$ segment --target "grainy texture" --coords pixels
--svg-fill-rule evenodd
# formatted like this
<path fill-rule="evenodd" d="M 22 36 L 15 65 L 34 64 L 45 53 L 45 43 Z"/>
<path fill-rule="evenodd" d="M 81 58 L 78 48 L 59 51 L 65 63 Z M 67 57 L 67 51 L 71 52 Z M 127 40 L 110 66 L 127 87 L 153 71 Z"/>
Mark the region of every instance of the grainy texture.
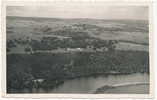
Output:
<path fill-rule="evenodd" d="M 42 16 L 44 9 L 38 8 L 29 7 L 31 9 L 25 9 L 28 7 L 7 7 L 8 15 L 6 18 L 7 38 L 7 93 L 46 93 L 44 92 L 52 93 L 54 92 L 59 93 L 136 93 L 138 94 L 149 93 L 149 49 L 148 25 L 149 23 L 147 19 L 148 8 L 144 6 L 139 7 L 107 7 L 112 9 L 113 15 L 117 15 L 117 17 L 113 16 L 109 19 L 110 14 L 103 18 L 104 14 L 98 14 L 99 17 L 90 17 L 84 18 L 86 14 L 79 18 L 74 18 L 77 16 L 71 16 L 71 18 L 51 18 L 53 14 L 47 15 L 51 10 L 45 7 L 45 11 L 50 10 L 47 12 L 45 12 L 45 16 L 50 18 Z M 116 86 L 116 81 L 121 81 L 120 84 L 127 82 L 130 84 L 132 84 L 129 80 L 136 81 L 138 82 L 139 77 L 143 78 L 139 82 L 147 82 L 147 85 L 140 84 L 131 86 L 116 87 L 108 86 L 111 84 Z M 78 83 L 82 85 L 74 90 L 68 89 L 64 86 L 69 86 L 66 84 L 78 84 Z M 94 77 L 95 81 L 100 80 L 101 77 L 104 77 L 104 80 L 113 80 L 108 82 L 98 81 L 97 86 L 89 83 L 91 79 L 93 83 Z M 127 75 L 131 75 L 138 74 L 136 73 L 140 73 L 140 75 L 136 75 L 137 79 L 133 79 L 132 76 L 129 76 L 128 80 L 124 80 Z M 92 15 L 97 12 L 92 10 L 93 8 L 84 11 L 87 12 L 92 12 Z M 128 87 L 136 87 L 142 90 L 135 91 Z M 126 12 L 127 10 L 129 15 L 125 18 L 121 14 Z M 106 78 L 109 74 L 118 78 Z M 35 9 L 41 10 L 37 17 L 37 12 Z M 143 12 L 143 17 L 138 13 Z M 25 13 L 23 16 L 17 16 L 23 13 Z M 121 75 L 123 75 L 124 79 L 121 79 Z M 107 14 L 109 10 L 103 13 Z M 74 15 L 77 12 L 73 12 Z M 76 80 L 74 81 L 68 81 L 70 80 Z M 88 86 L 83 84 L 89 84 Z M 117 14 L 113 13 L 117 12 Z M 58 10 L 54 11 L 57 12 Z"/>

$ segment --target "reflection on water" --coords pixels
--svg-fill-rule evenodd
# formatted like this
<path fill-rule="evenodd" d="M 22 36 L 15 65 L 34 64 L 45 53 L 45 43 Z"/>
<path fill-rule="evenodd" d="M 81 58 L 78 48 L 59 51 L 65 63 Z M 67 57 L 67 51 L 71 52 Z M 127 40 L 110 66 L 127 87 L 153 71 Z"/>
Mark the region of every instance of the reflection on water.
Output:
<path fill-rule="evenodd" d="M 47 90 L 39 88 L 40 89 L 32 89 L 31 92 L 34 93 L 67 93 L 93 93 L 99 88 L 105 85 L 114 85 L 119 84 L 132 83 L 139 82 L 148 83 L 149 81 L 149 75 L 145 73 L 144 74 L 138 73 L 134 74 L 126 75 L 110 75 L 106 76 L 102 75 L 95 77 L 85 77 L 69 80 L 65 81 L 63 84 L 58 86 L 58 87 L 51 89 Z M 149 84 L 145 85 L 139 85 L 125 86 L 119 87 L 112 89 L 110 89 L 107 91 L 103 93 L 136 93 L 148 93 L 149 89 Z M 25 89 L 19 92 L 29 93 L 30 91 Z"/>
<path fill-rule="evenodd" d="M 75 79 L 66 81 L 66 82 L 58 87 L 48 92 L 55 93 L 93 93 L 96 89 L 101 87 L 105 85 L 112 85 L 125 83 L 140 82 L 149 82 L 149 76 L 148 74 L 144 74 L 136 73 L 138 74 L 124 75 L 112 75 L 104 76 L 94 77 L 90 77 Z"/>

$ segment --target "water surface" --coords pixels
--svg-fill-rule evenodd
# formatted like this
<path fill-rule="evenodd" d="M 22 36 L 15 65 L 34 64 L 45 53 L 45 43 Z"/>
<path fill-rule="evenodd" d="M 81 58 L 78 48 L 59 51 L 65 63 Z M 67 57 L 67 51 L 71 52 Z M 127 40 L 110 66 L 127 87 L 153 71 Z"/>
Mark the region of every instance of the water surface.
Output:
<path fill-rule="evenodd" d="M 96 77 L 91 76 L 89 77 L 84 77 L 73 79 L 67 80 L 62 84 L 57 87 L 56 87 L 52 89 L 51 88 L 49 89 L 37 88 L 39 89 L 33 88 L 31 91 L 27 89 L 24 89 L 20 91 L 13 91 L 10 93 L 81 93 L 96 93 L 96 91 L 97 89 L 102 87 L 106 85 L 109 86 L 113 86 L 117 88 L 114 88 L 108 89 L 102 92 L 98 92 L 101 93 L 117 93 L 124 94 L 128 93 L 137 94 L 144 94 L 149 93 L 149 75 L 145 73 L 144 74 L 140 73 L 135 73 L 137 74 L 121 75 L 100 75 Z M 136 83 L 141 83 L 136 85 L 135 85 Z M 142 83 L 144 84 L 141 84 Z M 148 84 L 145 84 L 146 83 Z M 128 84 L 130 85 L 127 85 Z"/>
<path fill-rule="evenodd" d="M 87 77 L 81 78 L 65 81 L 64 84 L 63 84 L 56 88 L 49 91 L 49 92 L 54 93 L 94 93 L 94 91 L 95 91 L 99 88 L 105 85 L 112 85 L 121 84 L 130 83 L 141 82 L 145 83 L 149 82 L 149 75 L 147 74 L 135 73 L 137 74 L 123 75 L 109 75 L 107 76 L 101 75 L 97 77 Z M 142 93 L 147 93 L 149 90 L 149 85 L 144 85 L 146 86 L 141 85 L 140 87 L 140 85 L 134 86 L 136 85 L 127 87 L 125 87 L 120 87 L 114 91 L 117 91 L 120 93 L 125 93 L 128 92 L 129 94 L 131 90 L 132 92 L 130 93 L 134 93 L 138 92 L 139 94 L 138 90 Z M 109 89 L 109 93 L 111 93 L 110 91 L 113 91 Z M 140 90 L 138 89 L 142 89 L 143 90 Z M 122 88 L 122 92 L 121 89 L 121 88 Z M 126 88 L 125 90 L 123 89 Z M 116 92 L 112 92 L 114 93 Z M 134 88 L 135 87 L 137 88 Z"/>

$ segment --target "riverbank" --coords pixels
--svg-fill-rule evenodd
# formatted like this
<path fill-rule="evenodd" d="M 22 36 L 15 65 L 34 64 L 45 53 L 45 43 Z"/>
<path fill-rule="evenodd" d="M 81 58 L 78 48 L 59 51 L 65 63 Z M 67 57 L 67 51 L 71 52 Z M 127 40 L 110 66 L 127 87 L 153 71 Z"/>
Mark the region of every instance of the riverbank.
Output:
<path fill-rule="evenodd" d="M 132 91 L 135 95 L 135 93 L 138 94 L 148 94 L 149 92 L 149 82 L 144 82 L 146 83 L 142 82 L 130 82 L 132 83 L 127 83 L 112 85 L 105 85 L 97 89 L 94 93 L 96 94 L 111 93 L 121 93 L 125 94 L 132 93 Z M 136 88 L 136 90 L 134 89 L 134 91 L 131 89 L 135 88 Z"/>
<path fill-rule="evenodd" d="M 130 72 L 126 73 L 128 72 L 123 73 L 117 72 L 112 72 L 108 73 L 96 73 L 83 75 L 77 76 L 70 77 L 72 76 L 70 76 L 65 79 L 57 81 L 56 83 L 55 81 L 55 85 L 53 81 L 51 81 L 47 84 L 51 84 L 51 89 L 52 88 L 58 87 L 60 85 L 64 84 L 64 82 L 75 79 L 88 78 L 92 77 L 95 78 L 99 77 L 100 76 L 107 77 L 111 75 L 117 76 L 120 75 L 125 75 L 138 74 L 136 73 L 128 73 Z M 49 88 L 50 86 L 49 85 L 45 86 L 47 87 L 41 86 L 39 87 L 45 88 Z M 138 73 L 141 74 L 145 74 L 142 72 Z M 136 84 L 141 84 L 137 82 L 138 83 L 133 83 Z M 149 73 L 144 73 L 147 74 L 149 75 Z M 112 86 L 109 87 L 112 88 Z M 116 87 L 115 85 L 114 87 Z"/>
<path fill-rule="evenodd" d="M 35 88 L 35 87 L 31 89 L 26 88 L 18 90 L 13 90 L 9 93 L 78 93 L 95 94 L 95 91 L 99 88 L 105 86 L 103 85 L 112 86 L 115 88 L 109 88 L 104 92 L 102 91 L 101 93 L 99 92 L 98 94 L 111 93 L 111 94 L 116 93 L 121 93 L 125 94 L 128 93 L 133 94 L 138 93 L 142 94 L 143 93 L 148 93 L 149 91 L 149 74 L 145 73 L 133 73 L 135 74 L 119 75 L 99 75 L 96 77 L 92 76 L 86 77 L 82 77 L 78 78 L 70 79 L 65 80 L 64 83 L 59 84 L 56 86 L 52 88 L 40 88 L 42 87 Z M 136 88 L 132 88 L 136 83 Z M 145 83 L 144 85 L 142 84 Z M 148 86 L 147 84 L 148 82 Z"/>
<path fill-rule="evenodd" d="M 49 81 L 44 81 L 41 83 L 37 83 L 35 87 L 34 86 L 30 88 L 30 87 L 22 89 L 12 89 L 7 92 L 10 93 L 18 93 L 20 91 L 28 93 L 27 92 L 31 93 L 29 92 L 33 93 L 35 91 L 39 91 L 37 90 L 43 89 L 43 90 L 48 92 L 49 91 L 58 87 L 62 85 L 66 82 L 73 80 L 84 78 L 92 78 L 90 77 L 96 78 L 101 76 L 103 77 L 107 77 L 112 75 L 116 76 L 123 75 L 140 74 L 145 74 L 150 75 L 147 73 L 122 73 L 116 72 L 118 73 L 114 72 L 115 73 L 111 72 L 113 73 L 97 73 L 79 76 L 71 77 L 69 77 L 65 79 L 61 80 Z M 115 85 L 111 86 L 106 85 L 104 86 L 99 88 L 94 92 L 91 93 L 103 93 L 105 90 L 115 88 L 118 86 L 113 86 Z M 141 83 L 137 84 L 139 83 L 136 84 L 138 85 Z M 148 84 L 150 83 L 145 83 Z"/>

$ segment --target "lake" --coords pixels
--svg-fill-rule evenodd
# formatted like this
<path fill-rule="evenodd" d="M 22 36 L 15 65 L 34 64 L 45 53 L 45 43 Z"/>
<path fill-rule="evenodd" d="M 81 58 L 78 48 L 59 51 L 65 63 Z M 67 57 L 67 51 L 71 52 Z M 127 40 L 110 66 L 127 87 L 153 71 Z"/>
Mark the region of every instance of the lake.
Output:
<path fill-rule="evenodd" d="M 141 94 L 145 94 L 149 93 L 149 75 L 145 73 L 134 73 L 136 74 L 120 75 L 100 75 L 96 77 L 91 76 L 89 77 L 84 77 L 73 79 L 67 80 L 62 84 L 55 88 L 47 90 L 45 90 L 41 88 L 37 89 L 33 89 L 31 92 L 35 93 L 95 93 L 95 92 L 97 89 L 106 85 L 109 86 L 117 86 L 116 88 L 110 89 L 107 90 L 102 93 L 126 93 Z M 31 91 L 28 91 L 27 89 L 25 89 L 19 92 L 28 93 Z M 134 84 L 136 83 L 141 83 L 139 84 Z M 128 84 L 130 85 L 125 85 Z M 118 86 L 119 85 L 121 86 Z"/>
<path fill-rule="evenodd" d="M 56 88 L 48 92 L 55 93 L 93 93 L 99 88 L 105 85 L 110 85 L 110 86 L 118 84 L 133 83 L 140 82 L 138 83 L 148 83 L 149 81 L 149 75 L 145 73 L 144 74 L 138 73 L 134 74 L 126 75 L 112 75 L 104 76 L 106 75 L 101 75 L 97 77 L 89 77 L 81 78 L 65 81 L 64 84 L 63 84 Z M 141 86 L 139 85 L 136 86 L 140 88 L 136 88 L 139 89 L 144 89 L 142 90 L 144 91 L 140 90 L 142 94 L 143 93 L 147 92 L 146 93 L 149 91 L 149 85 L 142 86 L 144 85 L 141 84 Z M 118 88 L 122 88 L 122 89 L 125 94 L 128 91 L 129 94 L 130 92 L 132 88 L 131 87 L 130 89 L 131 85 L 129 86 L 130 90 L 130 91 L 128 90 L 124 91 L 125 84 L 124 87 L 117 87 L 119 92 L 121 93 L 120 89 Z M 134 88 L 136 94 L 136 90 L 139 94 L 139 91 Z M 133 87 L 136 87 L 134 84 Z M 111 93 L 110 91 L 112 90 L 110 90 L 109 93 Z"/>

